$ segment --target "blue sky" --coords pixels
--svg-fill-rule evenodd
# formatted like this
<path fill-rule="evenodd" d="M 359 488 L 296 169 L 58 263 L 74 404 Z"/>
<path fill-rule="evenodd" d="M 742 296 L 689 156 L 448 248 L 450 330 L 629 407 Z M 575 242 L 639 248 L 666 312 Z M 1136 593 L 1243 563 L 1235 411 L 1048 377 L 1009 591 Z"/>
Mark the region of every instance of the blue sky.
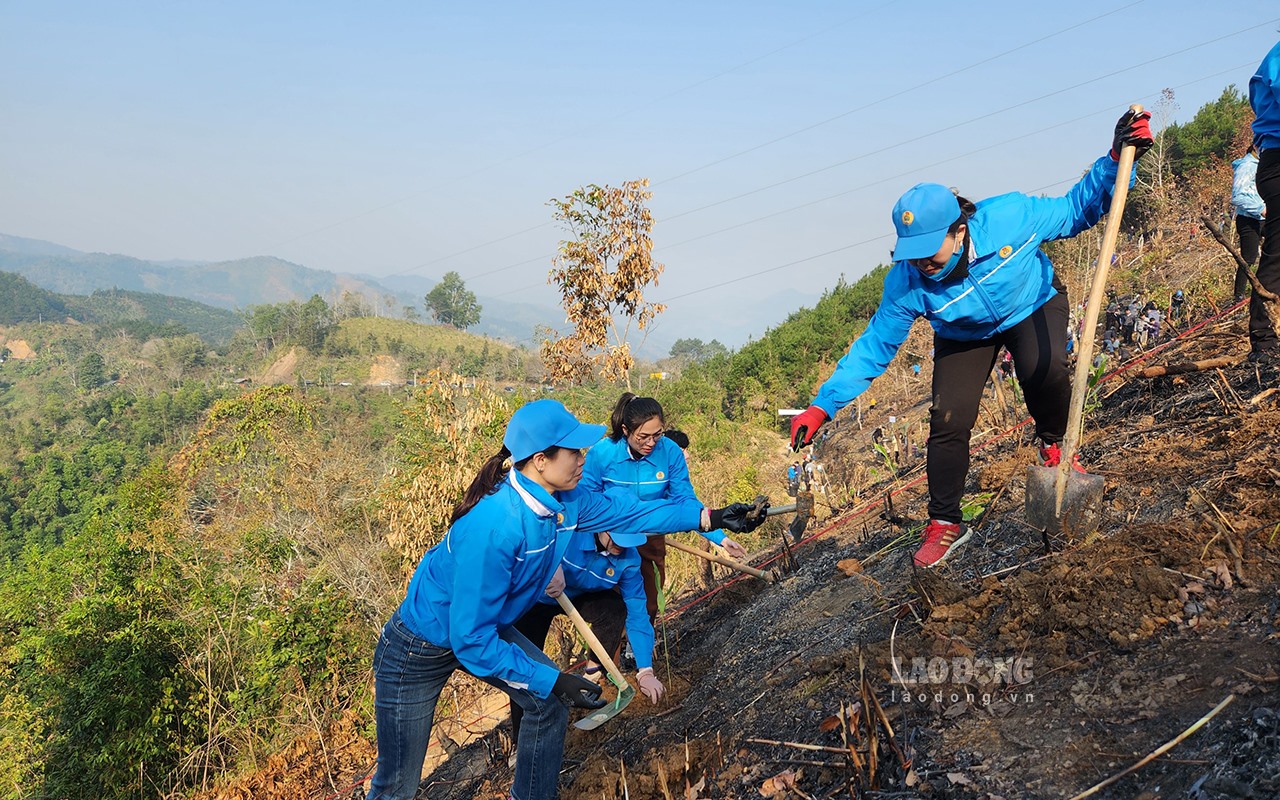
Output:
<path fill-rule="evenodd" d="M 437 276 L 455 269 L 478 294 L 555 304 L 544 278 L 560 237 L 546 202 L 581 185 L 651 179 L 655 254 L 667 271 L 649 297 L 670 302 L 655 336 L 718 338 L 734 347 L 817 297 L 842 275 L 854 280 L 885 259 L 892 242 L 889 210 L 899 193 L 924 179 L 955 186 L 972 199 L 1011 190 L 1060 194 L 1088 163 L 1107 150 L 1115 119 L 1132 101 L 1154 106 L 1166 86 L 1176 94 L 1164 121 L 1184 121 L 1232 82 L 1241 88 L 1280 33 L 1280 7 L 1271 0 L 1241 0 L 1218 11 L 1189 0 L 1079 0 L 1073 3 L 833 2 L 472 3 L 0 2 L 0 232 L 148 259 L 220 260 L 266 254 L 330 271 Z"/>

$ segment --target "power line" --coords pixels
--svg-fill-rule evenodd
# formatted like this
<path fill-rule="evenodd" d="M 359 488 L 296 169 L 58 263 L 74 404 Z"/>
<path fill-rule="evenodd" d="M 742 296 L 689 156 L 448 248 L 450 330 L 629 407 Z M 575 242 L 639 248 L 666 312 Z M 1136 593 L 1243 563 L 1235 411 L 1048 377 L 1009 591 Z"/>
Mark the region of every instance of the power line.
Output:
<path fill-rule="evenodd" d="M 670 246 L 674 247 L 731 230 L 789 212 L 824 202 L 867 188 L 912 174 L 920 169 L 928 169 L 1023 139 L 1027 133 L 998 143 L 973 150 L 964 154 L 921 167 L 813 201 L 786 209 L 711 233 L 688 239 Z M 668 303 L 780 270 L 860 246 L 891 238 L 891 233 L 873 238 L 754 272 L 657 301 Z M 1252 61 L 1214 73 L 1184 84 L 1189 85 L 1250 67 L 1255 62 Z M 1103 113 L 1106 109 L 1094 112 L 1032 132 L 1039 133 L 1076 122 Z M 1065 183 L 1074 183 L 1079 177 L 1067 178 L 1027 191 L 1026 194 L 1036 194 Z M 1158 96 L 1157 92 L 1148 96 Z"/>
<path fill-rule="evenodd" d="M 1114 71 L 1023 101 L 939 129 L 843 160 L 745 192 L 666 217 L 662 221 L 669 221 L 772 189 L 877 155 L 999 115 L 1130 71 L 1248 32 L 1259 26 L 1250 26 L 1244 29 Z"/>
<path fill-rule="evenodd" d="M 769 146 L 875 106 L 885 101 L 963 73 L 1006 56 L 1138 5 L 1146 0 L 1135 0 L 1128 4 L 1059 30 L 1000 53 L 922 82 L 894 93 L 746 149 L 707 163 L 653 184 L 655 186 L 665 184 Z M 390 275 L 395 276 L 405 275 L 467 253 L 549 226 L 549 221 L 435 259 L 412 266 Z M 792 182 L 850 162 L 877 154 L 873 152 L 739 195 L 681 213 L 666 219 L 673 219 Z M 759 61 L 821 35 L 814 34 L 745 62 L 712 77 L 697 82 L 659 99 L 665 99 Z M 485 273 L 467 276 L 472 279 L 519 266 L 525 261 Z M 959 126 L 952 126 L 933 133 L 941 133 Z M 979 117 L 969 122 L 979 121 L 985 117 Z M 848 24 L 851 20 L 840 25 Z"/>
<path fill-rule="evenodd" d="M 893 5 L 891 1 L 816 32 L 739 63 L 712 75 L 685 85 L 652 100 L 649 104 L 666 100 L 735 72 L 765 59 L 846 26 L 869 13 Z M 374 208 L 270 244 L 268 250 L 312 236 L 393 207 L 414 198 L 426 194 L 428 190 L 423 189 L 411 192 Z M 450 179 L 449 182 L 454 183 L 470 178 L 502 165 L 515 161 L 571 139 L 578 135 L 577 128 L 573 131 Z M 542 223 L 533 227 L 419 264 L 397 273 L 392 273 L 389 277 L 400 276 L 508 239 L 545 227 L 551 223 Z M 629 103 L 625 109 L 606 122 L 615 123 L 635 113 L 636 106 Z"/>
<path fill-rule="evenodd" d="M 1258 25 L 1254 25 L 1141 62 L 1079 82 L 1003 108 L 973 117 L 946 127 L 851 157 L 798 175 L 687 210 L 662 218 L 661 222 L 667 222 L 782 186 L 810 177 L 914 143 L 942 133 L 946 133 L 997 115 L 1036 103 L 1046 99 L 1144 67 L 1248 32 L 1264 25 L 1270 25 L 1280 20 L 1279 18 Z M 541 256 L 468 276 L 469 280 L 498 273 L 527 264 L 551 259 L 554 253 Z M 708 234 L 680 242 L 672 247 L 712 235 Z M 724 232 L 751 223 L 742 223 L 719 231 Z M 810 202 L 792 208 L 802 208 L 815 204 Z M 784 212 L 786 210 L 757 219 L 764 219 Z M 830 197 L 842 196 L 850 192 L 843 192 Z M 1024 45 L 1007 52 L 1013 52 L 1027 46 Z M 979 152 L 990 148 L 984 147 L 972 152 Z M 927 81 L 912 88 L 927 85 Z"/>
<path fill-rule="evenodd" d="M 1074 123 L 1105 112 L 1106 108 L 1093 112 L 989 145 L 974 149 L 962 154 L 928 164 L 914 167 L 910 170 L 800 204 L 792 206 L 714 231 L 691 237 L 672 244 L 660 246 L 662 251 L 668 250 L 744 227 L 795 211 L 811 207 L 907 176 L 924 169 L 930 169 L 960 160 L 1025 138 L 1030 135 L 1036 134 Z M 807 258 L 799 261 L 777 266 L 749 276 L 744 276 L 722 283 L 714 284 L 697 290 L 672 297 L 661 302 L 668 302 L 737 282 L 746 277 L 754 277 L 813 259 Z M 529 264 L 545 261 L 553 257 L 555 253 L 552 253 L 467 276 L 472 279 L 488 276 Z M 905 145 L 934 134 L 927 134 L 923 137 L 908 140 L 825 167 L 820 170 L 806 174 L 806 176 L 857 160 L 882 153 L 897 147 Z M 1251 66 L 1253 62 L 1247 62 L 1185 83 L 1184 86 L 1228 74 L 1234 73 Z M 979 117 L 975 118 L 951 127 L 956 127 L 1051 96 L 1068 90 L 1064 89 Z M 509 290 L 500 294 L 490 296 L 501 297 L 533 289 L 544 284 L 533 284 L 517 289 Z M 701 207 L 689 210 L 664 219 L 664 221 L 692 214 L 716 204 Z M 1123 72 L 1178 54 L 1172 53 L 1145 63 L 1126 68 Z M 1112 73 L 1068 88 L 1075 88 L 1110 77 L 1117 73 Z M 1059 181 L 1038 189 L 1031 190 L 1031 194 L 1059 184 L 1064 181 Z M 1152 93 L 1147 97 L 1157 97 L 1159 93 Z M 833 252 L 838 252 L 847 248 L 841 248 Z M 1203 45 L 1196 45 L 1189 49 Z M 868 241 L 875 241 L 882 237 Z"/>
<path fill-rule="evenodd" d="M 950 78 L 1075 29 L 1092 23 L 1146 1 L 1135 0 L 1133 2 L 1034 40 L 952 71 L 921 82 L 913 86 L 897 91 L 865 104 L 751 147 L 657 182 L 655 186 L 675 181 L 703 170 L 726 162 L 844 118 L 934 83 Z"/>

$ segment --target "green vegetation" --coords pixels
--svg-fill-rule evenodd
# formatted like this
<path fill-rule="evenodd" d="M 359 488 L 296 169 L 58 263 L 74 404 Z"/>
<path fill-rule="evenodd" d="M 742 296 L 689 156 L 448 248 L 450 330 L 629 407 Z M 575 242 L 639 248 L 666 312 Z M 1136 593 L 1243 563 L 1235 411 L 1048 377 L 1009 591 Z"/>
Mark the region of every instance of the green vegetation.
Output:
<path fill-rule="evenodd" d="M 178 335 L 189 332 L 197 334 L 211 346 L 225 346 L 243 323 L 234 313 L 193 301 L 161 295 L 121 290 L 98 290 L 87 296 L 59 295 L 41 288 L 16 273 L 0 272 L 0 325 L 12 325 L 27 322 L 60 322 L 69 318 L 98 327 L 99 338 L 119 335 L 142 341 Z"/>
<path fill-rule="evenodd" d="M 336 375 L 347 375 L 348 379 L 362 382 L 370 379 L 369 370 L 370 357 L 382 354 L 392 357 L 400 366 L 400 374 L 408 381 L 416 371 L 420 377 L 434 370 L 474 378 L 483 377 L 493 381 L 514 382 L 537 379 L 539 372 L 532 354 L 503 342 L 470 334 L 450 326 L 424 324 L 382 317 L 357 317 L 343 320 L 329 337 L 320 360 L 332 366 Z"/>
<path fill-rule="evenodd" d="M 481 309 L 473 292 L 467 290 L 459 274 L 453 270 L 445 274 L 440 282 L 425 297 L 426 308 L 430 311 L 434 320 L 440 324 L 453 326 L 463 330 L 479 322 Z"/>
<path fill-rule="evenodd" d="M 195 334 L 213 347 L 222 347 L 228 344 L 243 324 L 239 316 L 233 312 L 178 297 L 114 289 L 96 291 L 87 297 L 68 296 L 64 298 L 71 316 L 82 321 L 91 322 L 101 328 L 100 336 L 121 334 L 140 340 L 168 337 L 187 332 Z"/>
<path fill-rule="evenodd" d="M 879 303 L 888 266 L 881 265 L 851 285 L 840 279 L 834 288 L 827 291 L 813 309 L 804 308 L 792 314 L 780 325 L 766 332 L 759 340 L 746 345 L 730 357 L 714 358 L 690 372 L 702 371 L 707 377 L 704 382 L 710 382 L 713 375 L 724 375 L 725 409 L 729 417 L 739 420 L 753 420 L 762 424 L 773 424 L 775 404 L 807 405 L 818 383 L 827 376 L 872 315 Z"/>
<path fill-rule="evenodd" d="M 66 306 L 58 296 L 39 287 L 17 274 L 0 271 L 0 324 L 12 324 L 45 320 L 59 320 L 67 316 Z"/>
<path fill-rule="evenodd" d="M 1176 178 L 1185 179 L 1212 165 L 1214 161 L 1228 163 L 1245 153 L 1237 135 L 1242 127 L 1252 122 L 1253 114 L 1247 96 L 1232 85 L 1226 88 L 1218 99 L 1202 107 L 1188 123 L 1170 125 L 1160 133 L 1168 149 L 1170 173 Z"/>

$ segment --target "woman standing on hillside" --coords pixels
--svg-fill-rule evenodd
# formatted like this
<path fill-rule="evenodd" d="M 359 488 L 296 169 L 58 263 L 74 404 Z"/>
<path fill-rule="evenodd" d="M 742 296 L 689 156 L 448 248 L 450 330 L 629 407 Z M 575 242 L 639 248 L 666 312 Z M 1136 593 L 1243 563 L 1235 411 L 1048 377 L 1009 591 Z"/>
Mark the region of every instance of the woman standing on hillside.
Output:
<path fill-rule="evenodd" d="M 604 426 L 583 424 L 555 400 L 538 400 L 516 410 L 505 431 L 502 450 L 486 462 L 452 515 L 451 526 L 443 541 L 426 553 L 410 582 L 404 602 L 384 626 L 374 656 L 378 763 L 368 800 L 411 800 L 418 788 L 438 697 L 452 671 L 460 668 L 503 691 L 524 710 L 524 730 L 520 740 L 511 797 L 521 800 L 542 800 L 555 797 L 568 717 L 567 706 L 601 707 L 601 687 L 579 676 L 560 672 L 549 659 L 511 626 L 545 593 L 556 596 L 565 583 L 559 566 L 574 530 L 589 533 L 607 529 L 676 531 L 699 527 L 707 531 L 724 525 L 748 531 L 758 523 L 747 520 L 745 504 L 709 511 L 691 497 L 653 503 L 577 490 L 584 460 L 581 449 L 593 445 L 604 432 Z"/>
<path fill-rule="evenodd" d="M 935 331 L 932 400 L 926 467 L 930 494 L 929 517 L 914 564 L 929 568 L 943 563 L 970 537 L 963 525 L 961 503 L 969 462 L 969 441 L 984 386 L 1002 346 L 1008 348 L 1041 444 L 1039 461 L 1047 467 L 1058 464 L 1070 401 L 1070 378 L 1067 361 L 1068 307 L 1065 289 L 1040 246 L 1043 242 L 1072 237 L 1093 225 L 1109 207 L 1121 147 L 1134 144 L 1140 157 L 1153 144 L 1148 114 L 1129 111 L 1117 123 L 1109 155 L 1101 157 L 1065 197 L 1047 198 L 1009 192 L 974 204 L 939 184 L 925 183 L 913 187 L 896 202 L 892 213 L 897 239 L 881 302 L 863 334 L 855 341 L 807 410 L 792 420 L 792 445 L 796 449 L 809 444 L 820 426 L 864 391 L 887 367 L 918 317 L 927 318 Z"/>
<path fill-rule="evenodd" d="M 588 491 L 623 492 L 642 500 L 666 499 L 671 501 L 696 499 L 683 452 L 679 446 L 664 436 L 665 420 L 662 407 L 656 399 L 626 392 L 621 395 L 611 415 L 609 437 L 599 442 L 588 452 L 583 475 L 582 488 Z M 658 590 L 665 574 L 665 539 L 660 535 L 654 535 L 638 548 L 650 620 L 656 619 Z M 746 558 L 746 550 L 721 530 L 704 530 L 703 535 L 714 544 L 719 544 L 734 558 Z"/>

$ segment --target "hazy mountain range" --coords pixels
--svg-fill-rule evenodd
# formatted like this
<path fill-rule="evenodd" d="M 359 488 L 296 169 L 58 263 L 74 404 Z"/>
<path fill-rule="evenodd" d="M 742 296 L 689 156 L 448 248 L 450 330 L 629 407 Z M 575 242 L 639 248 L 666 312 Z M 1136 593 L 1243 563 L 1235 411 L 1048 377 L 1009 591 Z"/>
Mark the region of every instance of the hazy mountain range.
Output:
<path fill-rule="evenodd" d="M 381 307 L 384 298 L 395 298 L 389 314 L 401 317 L 403 306 L 412 306 L 423 312 L 423 298 L 438 281 L 418 276 L 399 276 L 385 283 L 372 276 L 330 273 L 268 256 L 262 256 L 223 262 L 176 261 L 167 262 L 147 261 L 120 254 L 86 253 L 51 242 L 0 234 L 0 271 L 19 273 L 36 285 L 60 294 L 88 295 L 96 290 L 113 288 L 185 298 L 228 310 L 242 309 L 252 305 L 305 300 L 316 294 L 335 305 L 345 292 L 359 294 Z M 471 331 L 529 346 L 536 325 L 562 325 L 563 314 L 559 308 L 511 302 L 480 296 L 482 319 Z"/>
<path fill-rule="evenodd" d="M 390 316 L 401 316 L 406 305 L 423 312 L 423 298 L 439 280 L 415 275 L 381 277 L 317 270 L 267 255 L 221 262 L 179 260 L 151 261 L 118 254 L 87 253 L 50 242 L 0 233 L 0 270 L 20 274 L 38 286 L 63 295 L 90 295 L 96 290 L 118 289 L 179 297 L 232 311 L 253 305 L 306 300 L 316 294 L 335 305 L 345 292 L 362 295 Z M 757 295 L 730 308 L 702 305 L 697 313 L 697 327 L 715 332 L 711 335 L 685 331 L 672 313 L 660 317 L 647 339 L 635 347 L 640 357 L 664 358 L 678 337 L 716 338 L 733 349 L 781 321 L 802 305 L 815 302 L 786 287 L 764 295 Z M 516 302 L 478 295 L 482 310 L 480 322 L 471 331 L 532 348 L 535 326 L 564 327 L 564 311 L 551 305 Z"/>

